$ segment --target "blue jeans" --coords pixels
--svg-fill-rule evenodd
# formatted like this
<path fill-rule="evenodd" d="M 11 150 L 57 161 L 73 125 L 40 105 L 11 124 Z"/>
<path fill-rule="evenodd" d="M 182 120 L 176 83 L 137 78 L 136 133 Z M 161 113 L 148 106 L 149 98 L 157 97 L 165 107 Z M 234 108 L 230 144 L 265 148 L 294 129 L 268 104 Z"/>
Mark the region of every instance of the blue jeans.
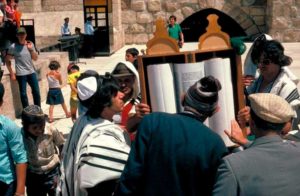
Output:
<path fill-rule="evenodd" d="M 37 77 L 35 72 L 31 74 L 22 76 L 16 76 L 19 86 L 20 96 L 23 108 L 27 107 L 29 105 L 28 101 L 27 92 L 27 82 L 30 86 L 32 91 L 32 93 L 34 104 L 35 105 L 41 106 L 41 100 L 39 88 Z"/>

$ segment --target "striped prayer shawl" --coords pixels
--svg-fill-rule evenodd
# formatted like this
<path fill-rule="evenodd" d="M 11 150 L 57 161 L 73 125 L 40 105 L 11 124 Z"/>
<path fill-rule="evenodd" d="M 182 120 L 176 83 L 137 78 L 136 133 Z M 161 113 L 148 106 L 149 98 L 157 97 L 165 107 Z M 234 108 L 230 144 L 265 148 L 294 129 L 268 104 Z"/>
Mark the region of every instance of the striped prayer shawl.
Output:
<path fill-rule="evenodd" d="M 274 82 L 272 87 L 270 93 L 278 95 L 281 97 L 282 97 L 287 100 L 286 101 L 290 103 L 293 108 L 299 108 L 300 104 L 300 99 L 299 93 L 297 87 L 293 81 L 288 77 L 284 71 L 282 71 Z"/>
<path fill-rule="evenodd" d="M 62 162 L 60 170 L 61 176 L 60 174 L 60 178 L 57 189 L 57 196 L 63 195 L 64 196 L 73 196 L 74 194 L 74 185 L 73 187 L 74 181 L 74 158 L 76 151 L 77 144 L 80 138 L 82 132 L 84 128 L 87 124 L 97 125 L 103 121 L 102 119 L 93 119 L 84 114 L 83 113 L 76 121 L 68 137 L 63 149 L 62 154 Z"/>
<path fill-rule="evenodd" d="M 84 129 L 78 142 L 75 159 L 74 176 L 75 196 L 81 195 L 86 195 L 85 188 L 91 188 L 102 182 L 119 178 L 122 172 L 124 167 L 127 160 L 130 149 L 130 142 L 125 132 L 118 126 L 106 120 L 104 120 L 100 125 L 96 126 L 86 126 Z"/>

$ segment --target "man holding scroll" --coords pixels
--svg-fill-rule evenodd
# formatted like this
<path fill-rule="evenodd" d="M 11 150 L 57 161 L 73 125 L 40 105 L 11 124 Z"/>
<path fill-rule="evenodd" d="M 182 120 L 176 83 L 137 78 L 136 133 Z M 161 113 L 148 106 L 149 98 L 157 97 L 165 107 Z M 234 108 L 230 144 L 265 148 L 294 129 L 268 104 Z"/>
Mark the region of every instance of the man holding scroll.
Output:
<path fill-rule="evenodd" d="M 133 143 L 127 163 L 121 177 L 119 186 L 116 188 L 115 196 L 128 195 L 170 195 L 174 196 L 179 195 L 211 195 L 216 172 L 218 166 L 221 159 L 227 152 L 225 145 L 220 136 L 218 135 L 203 124 L 206 118 L 211 116 L 218 111 L 218 92 L 221 88 L 220 82 L 212 76 L 208 76 L 198 81 L 192 86 L 188 90 L 182 101 L 184 112 L 176 114 L 172 114 L 159 112 L 155 112 L 145 116 L 142 120 L 138 129 L 135 143 Z"/>

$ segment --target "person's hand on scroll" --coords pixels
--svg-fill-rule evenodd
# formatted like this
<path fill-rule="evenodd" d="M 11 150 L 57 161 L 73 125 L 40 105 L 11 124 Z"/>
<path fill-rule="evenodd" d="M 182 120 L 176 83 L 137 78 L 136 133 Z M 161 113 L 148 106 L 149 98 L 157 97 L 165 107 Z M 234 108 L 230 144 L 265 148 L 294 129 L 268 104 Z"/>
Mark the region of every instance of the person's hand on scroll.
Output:
<path fill-rule="evenodd" d="M 242 146 L 249 142 L 245 136 L 243 134 L 242 130 L 236 120 L 231 120 L 231 128 L 230 132 L 229 130 L 224 130 L 225 134 L 228 136 L 231 141 Z"/>
<path fill-rule="evenodd" d="M 136 107 L 136 117 L 141 118 L 142 118 L 146 115 L 150 113 L 150 106 L 144 103 L 139 103 L 141 104 L 138 104 L 134 107 Z"/>
<path fill-rule="evenodd" d="M 243 84 L 246 86 L 250 86 L 253 82 L 255 79 L 255 77 L 251 75 L 246 75 L 244 76 L 243 77 Z"/>
<path fill-rule="evenodd" d="M 126 125 L 127 131 L 132 132 L 136 131 L 138 126 L 138 125 L 144 116 L 150 113 L 151 110 L 149 105 L 148 105 L 144 103 L 140 103 L 136 105 L 135 106 L 135 114 L 128 117 L 127 123 Z"/>
<path fill-rule="evenodd" d="M 246 127 L 248 122 L 249 122 L 250 116 L 250 107 L 247 106 L 243 108 L 238 112 L 237 118 L 239 125 L 241 128 L 245 128 Z"/>

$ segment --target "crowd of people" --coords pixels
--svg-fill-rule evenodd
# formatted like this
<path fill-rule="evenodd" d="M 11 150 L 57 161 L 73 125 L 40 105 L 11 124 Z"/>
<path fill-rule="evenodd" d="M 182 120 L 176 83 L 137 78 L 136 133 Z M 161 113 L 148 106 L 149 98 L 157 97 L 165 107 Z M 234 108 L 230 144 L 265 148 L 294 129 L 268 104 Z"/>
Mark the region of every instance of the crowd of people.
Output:
<path fill-rule="evenodd" d="M 18 0 L 1 0 L 0 3 L 0 55 L 0 66 L 5 64 L 5 58 L 8 47 L 13 43 L 17 41 L 16 35 L 16 31 L 19 26 L 20 28 L 21 17 L 22 13 L 19 11 L 18 4 Z"/>
<path fill-rule="evenodd" d="M 69 111 L 61 91 L 62 77 L 59 71 L 60 65 L 57 61 L 50 61 L 47 77 L 49 88 L 46 103 L 50 105 L 48 119 L 40 107 L 41 101 L 36 74 L 32 64 L 38 57 L 33 43 L 26 40 L 26 30 L 22 27 L 17 30 L 17 42 L 11 45 L 6 56 L 6 61 L 11 79 L 18 81 L 23 109 L 22 114 L 22 128 L 18 127 L 13 121 L 0 114 L 0 143 L 5 145 L 0 145 L 0 195 L 11 196 L 23 196 L 26 190 L 28 196 L 60 195 L 65 196 L 86 196 L 101 195 L 105 196 L 146 195 L 293 195 L 300 194 L 297 184 L 300 179 L 298 172 L 300 146 L 297 142 L 284 139 L 291 129 L 298 129 L 299 122 L 297 116 L 300 104 L 300 98 L 298 90 L 285 67 L 291 64 L 292 58 L 284 54 L 284 46 L 278 41 L 267 38 L 264 34 L 255 40 L 245 63 L 245 70 L 254 70 L 244 75 L 245 97 L 248 105 L 239 111 L 235 120 L 231 121 L 231 129 L 224 131 L 232 141 L 244 149 L 238 152 L 229 151 L 221 137 L 203 123 L 221 109 L 218 104 L 219 93 L 223 86 L 218 79 L 212 76 L 201 78 L 191 86 L 182 97 L 183 112 L 172 114 L 160 112 L 151 112 L 150 106 L 141 102 L 140 85 L 137 58 L 139 51 L 133 47 L 126 50 L 125 61 L 118 62 L 109 74 L 99 75 L 96 71 L 90 70 L 81 73 L 79 66 L 73 63 L 69 64 L 67 82 L 70 87 Z M 67 118 L 71 117 L 74 124 L 69 135 L 65 138 L 53 125 L 54 105 L 61 105 Z M 169 34 L 177 39 L 180 47 L 184 42 L 184 38 L 175 16 L 170 16 Z M 65 22 L 61 30 L 63 36 L 69 36 L 69 19 L 65 17 Z M 34 104 L 29 104 L 26 91 L 27 83 L 31 86 Z M 0 107 L 3 103 L 4 87 L 0 82 Z M 12 68 L 11 59 L 15 59 L 15 72 Z M 241 129 L 247 129 L 246 137 Z M 91 23 L 89 17 L 86 27 Z"/>

